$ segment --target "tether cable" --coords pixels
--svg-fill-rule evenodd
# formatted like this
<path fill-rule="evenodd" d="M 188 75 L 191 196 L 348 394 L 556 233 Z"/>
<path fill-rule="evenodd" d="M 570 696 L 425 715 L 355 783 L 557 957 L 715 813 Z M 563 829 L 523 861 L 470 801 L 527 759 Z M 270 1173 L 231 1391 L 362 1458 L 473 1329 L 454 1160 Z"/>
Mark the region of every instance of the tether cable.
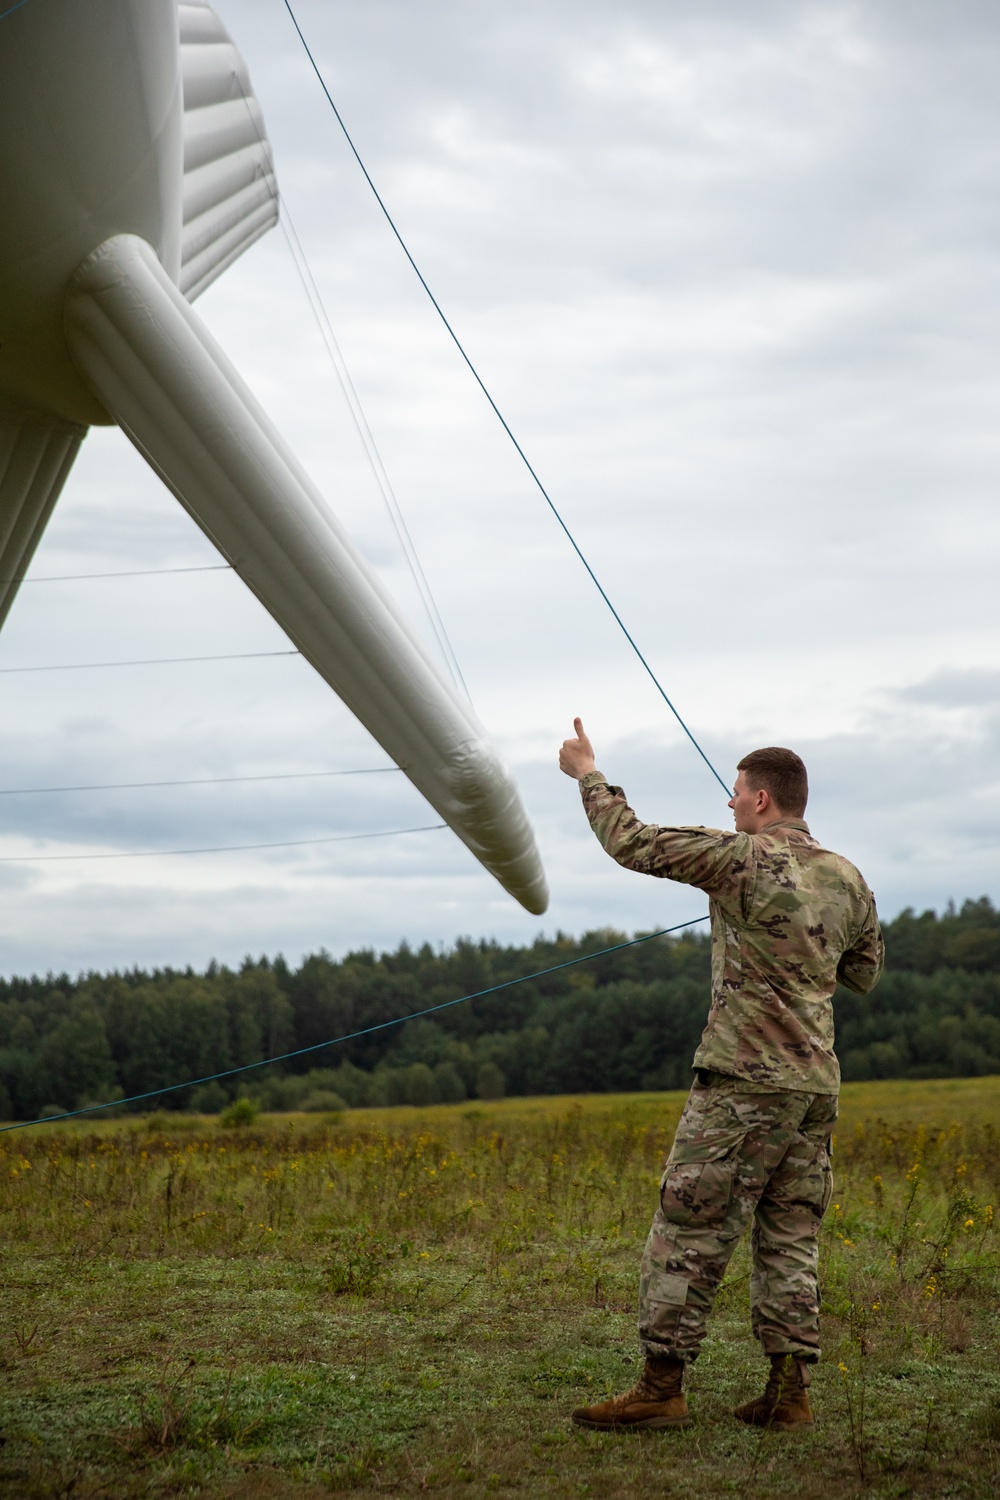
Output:
<path fill-rule="evenodd" d="M 56 862 L 185 856 L 311 846 L 396 836 L 442 830 L 449 825 L 441 823 L 413 828 L 316 837 L 304 839 L 221 846 L 214 846 L 167 850 L 123 851 L 45 855 L 0 856 L 0 863 L 25 863 Z"/>
<path fill-rule="evenodd" d="M 289 0 L 283 0 L 308 59 L 352 153 L 397 241 L 458 351 L 577 556 L 662 699 L 709 770 L 729 798 L 731 789 L 716 769 L 670 698 L 615 607 L 483 380 L 416 263 L 362 159 L 338 109 L 302 30 Z"/>
<path fill-rule="evenodd" d="M 54 1123 L 63 1120 L 161 1097 L 165 1094 L 191 1088 L 313 1053 L 454 1007 L 548 975 L 700 924 L 708 919 L 708 914 L 662 930 L 637 937 L 529 974 L 520 976 L 452 1000 L 446 1001 L 318 1043 L 276 1056 L 132 1096 L 61 1113 L 38 1120 L 17 1122 L 0 1127 L 0 1133 Z"/>

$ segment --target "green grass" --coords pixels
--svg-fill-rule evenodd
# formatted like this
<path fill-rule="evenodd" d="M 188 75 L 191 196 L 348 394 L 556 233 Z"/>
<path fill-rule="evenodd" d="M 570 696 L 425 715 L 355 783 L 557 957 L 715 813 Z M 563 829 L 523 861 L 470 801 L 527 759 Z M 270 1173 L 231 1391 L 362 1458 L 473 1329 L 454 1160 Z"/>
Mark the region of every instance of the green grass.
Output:
<path fill-rule="evenodd" d="M 835 1200 L 824 1229 L 825 1358 L 814 1379 L 815 1430 L 795 1437 L 744 1430 L 728 1413 L 763 1382 L 764 1360 L 748 1336 L 746 1247 L 733 1259 L 704 1352 L 688 1384 L 695 1425 L 678 1433 L 612 1436 L 573 1429 L 568 1411 L 631 1383 L 637 1367 L 634 1313 L 638 1258 L 655 1200 L 658 1170 L 684 1098 L 681 1094 L 501 1101 L 497 1104 L 353 1112 L 334 1120 L 276 1116 L 227 1132 L 211 1120 L 168 1117 L 37 1128 L 0 1137 L 0 1495 L 31 1497 L 417 1495 L 763 1497 L 990 1496 L 1000 1493 L 1000 1370 L 996 1358 L 1000 1281 L 992 1207 L 1000 1205 L 1000 1079 L 849 1085 L 843 1095 Z"/>

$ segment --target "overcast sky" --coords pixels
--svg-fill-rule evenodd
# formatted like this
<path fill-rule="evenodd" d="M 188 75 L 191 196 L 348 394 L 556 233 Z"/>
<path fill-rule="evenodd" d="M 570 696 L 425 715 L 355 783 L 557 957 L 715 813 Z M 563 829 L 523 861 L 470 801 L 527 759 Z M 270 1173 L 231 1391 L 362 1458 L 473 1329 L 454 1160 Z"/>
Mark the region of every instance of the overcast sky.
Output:
<path fill-rule="evenodd" d="M 812 772 L 812 831 L 860 865 L 886 914 L 1000 891 L 1000 605 L 996 580 L 1000 551 L 1000 104 L 995 73 L 1000 14 L 986 3 L 667 2 L 298 0 L 298 15 L 358 146 L 420 266 L 642 649 L 726 778 L 744 751 L 769 742 L 798 748 Z M 449 342 L 349 154 L 280 0 L 220 0 L 218 7 L 247 60 L 275 150 L 278 178 L 481 718 L 519 777 L 549 874 L 553 906 L 540 921 L 520 911 L 448 831 L 301 848 L 139 859 L 0 863 L 4 973 L 190 963 L 412 942 L 665 925 L 703 912 L 701 894 L 617 870 L 589 834 L 574 785 L 554 769 L 557 745 L 582 713 L 604 770 L 649 821 L 730 825 L 722 794 L 659 700 Z M 0 789 L 384 768 L 386 757 L 301 659 L 275 659 L 4 676 Z M 193 787 L 0 797 L 3 857 L 191 848 L 416 827 L 439 820 L 397 771 L 385 774 Z M 271 232 L 197 306 L 424 637 L 421 608 L 280 230 Z M 25 584 L 0 639 L 1 667 L 285 649 L 283 633 L 230 572 L 209 571 L 126 580 Z M 213 564 L 217 554 L 118 431 L 91 432 L 33 564 L 31 576 Z"/>

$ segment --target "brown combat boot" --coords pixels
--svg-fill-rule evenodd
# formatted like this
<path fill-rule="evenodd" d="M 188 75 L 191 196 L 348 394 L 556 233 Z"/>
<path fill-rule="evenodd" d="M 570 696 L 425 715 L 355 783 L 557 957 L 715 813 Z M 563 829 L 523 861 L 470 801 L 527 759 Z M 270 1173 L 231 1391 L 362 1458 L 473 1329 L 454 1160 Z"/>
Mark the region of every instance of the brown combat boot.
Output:
<path fill-rule="evenodd" d="M 736 1408 L 733 1413 L 736 1418 L 750 1425 L 770 1427 L 782 1431 L 814 1426 L 808 1395 L 810 1377 L 808 1364 L 789 1354 L 771 1355 L 771 1372 L 763 1395 Z"/>
<path fill-rule="evenodd" d="M 580 1426 L 604 1430 L 673 1428 L 688 1425 L 691 1419 L 682 1389 L 684 1362 L 669 1358 L 648 1356 L 637 1384 L 627 1392 L 595 1406 L 579 1408 L 572 1413 L 572 1420 Z"/>

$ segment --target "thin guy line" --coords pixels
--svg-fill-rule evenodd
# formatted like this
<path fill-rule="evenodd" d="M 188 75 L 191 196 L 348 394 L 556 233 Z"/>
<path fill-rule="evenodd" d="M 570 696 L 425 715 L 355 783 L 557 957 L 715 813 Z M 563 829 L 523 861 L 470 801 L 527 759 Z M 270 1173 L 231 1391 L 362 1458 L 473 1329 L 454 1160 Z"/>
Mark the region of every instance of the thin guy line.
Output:
<path fill-rule="evenodd" d="M 418 267 L 356 148 L 302 31 L 289 0 L 283 1 L 313 69 L 348 144 L 398 243 L 464 361 L 579 559 L 664 702 L 707 767 L 729 797 L 732 791 L 718 772 L 671 700 L 625 624 L 499 408 Z"/>
<path fill-rule="evenodd" d="M 23 575 L 0 579 L 0 584 L 32 584 L 62 581 L 79 581 L 118 578 L 125 578 L 183 574 L 213 571 L 233 571 L 230 564 L 219 564 L 172 568 L 119 571 L 73 575 L 57 575 L 37 577 Z"/>
<path fill-rule="evenodd" d="M 190 663 L 300 656 L 299 650 L 278 651 L 245 653 L 169 658 L 145 659 L 136 660 L 12 667 L 0 668 L 0 674 L 13 674 L 142 666 L 165 664 Z"/>
<path fill-rule="evenodd" d="M 4 12 L 0 13 L 0 20 L 2 20 L 13 13 L 27 3 L 27 0 L 18 0 L 18 3 L 14 5 Z"/>
<path fill-rule="evenodd" d="M 450 674 L 471 705 L 472 699 L 454 648 L 399 503 L 331 323 L 299 236 L 289 213 L 286 199 L 279 223 L 297 269 L 322 338 L 327 349 L 387 511 Z M 298 267 L 296 253 L 301 257 L 304 270 Z M 318 306 L 313 305 L 313 294 Z"/>
<path fill-rule="evenodd" d="M 132 1096 L 61 1113 L 41 1120 L 17 1122 L 0 1127 L 0 1133 L 26 1128 L 92 1113 L 108 1108 L 124 1106 L 221 1079 L 312 1053 L 390 1028 L 410 1020 L 417 1019 L 553 973 L 699 924 L 709 919 L 707 915 L 638 937 L 501 983 L 476 992 L 315 1044 L 274 1057 Z"/>
<path fill-rule="evenodd" d="M 471 705 L 472 700 L 454 649 L 410 533 L 338 341 L 317 283 L 284 196 L 280 202 L 266 171 L 262 176 L 274 204 L 278 223 L 320 335 L 329 356 L 370 467 L 448 671 Z M 262 150 L 271 162 L 269 145 L 262 134 L 239 74 L 234 71 L 232 76 L 239 88 Z"/>
<path fill-rule="evenodd" d="M 304 773 L 273 773 L 257 775 L 156 781 L 136 783 L 101 784 L 86 784 L 70 786 L 0 789 L 0 796 L 88 792 L 110 790 L 158 788 L 291 780 L 375 774 L 391 774 L 400 772 L 399 766 L 321 771 Z"/>
<path fill-rule="evenodd" d="M 31 855 L 0 858 L 0 863 L 24 863 L 55 862 L 184 856 L 320 845 L 442 830 L 449 825 L 442 823 L 406 829 L 390 830 L 315 838 L 226 846 L 216 846 L 167 850 L 125 851 L 55 855 Z"/>

